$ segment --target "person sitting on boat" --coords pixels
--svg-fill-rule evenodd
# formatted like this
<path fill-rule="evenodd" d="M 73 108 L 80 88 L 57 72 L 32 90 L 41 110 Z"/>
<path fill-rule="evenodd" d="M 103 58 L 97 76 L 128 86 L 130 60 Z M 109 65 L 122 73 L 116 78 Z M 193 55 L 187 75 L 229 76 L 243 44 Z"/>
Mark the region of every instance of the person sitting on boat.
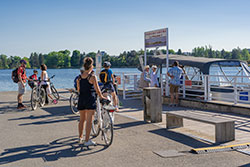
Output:
<path fill-rule="evenodd" d="M 139 87 L 143 89 L 145 87 L 149 87 L 151 82 L 150 76 L 149 73 L 149 69 L 151 68 L 147 65 L 146 67 L 145 65 L 143 72 L 141 74 L 140 78 Z"/>
<path fill-rule="evenodd" d="M 167 75 L 171 78 L 170 81 L 170 90 L 171 102 L 170 106 L 178 106 L 179 102 L 179 97 L 178 93 L 180 84 L 180 79 L 183 73 L 183 71 L 179 66 L 179 62 L 177 61 L 175 61 L 172 68 L 168 71 Z"/>
<path fill-rule="evenodd" d="M 152 68 L 151 75 L 150 73 L 151 79 L 150 87 L 151 86 L 152 87 L 159 87 L 159 84 L 157 76 L 158 69 L 157 71 L 157 66 L 153 65 Z"/>

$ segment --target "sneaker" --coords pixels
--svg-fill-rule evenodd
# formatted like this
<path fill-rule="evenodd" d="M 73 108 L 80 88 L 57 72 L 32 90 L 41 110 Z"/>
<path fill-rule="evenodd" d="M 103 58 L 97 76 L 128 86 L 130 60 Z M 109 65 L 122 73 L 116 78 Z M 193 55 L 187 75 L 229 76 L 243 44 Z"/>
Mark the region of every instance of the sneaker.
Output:
<path fill-rule="evenodd" d="M 59 102 L 55 99 L 51 102 L 53 102 L 53 104 L 57 104 Z"/>
<path fill-rule="evenodd" d="M 174 107 L 174 104 L 169 104 L 169 107 Z"/>
<path fill-rule="evenodd" d="M 93 140 L 88 140 L 88 142 L 86 142 L 85 141 L 84 146 L 96 146 L 96 142 L 92 141 Z"/>
<path fill-rule="evenodd" d="M 27 106 L 23 105 L 22 106 L 23 108 L 27 108 Z"/>
<path fill-rule="evenodd" d="M 22 106 L 18 106 L 17 109 L 24 109 L 24 107 Z"/>
<path fill-rule="evenodd" d="M 83 144 L 84 142 L 83 138 L 79 138 L 78 140 L 79 144 Z"/>

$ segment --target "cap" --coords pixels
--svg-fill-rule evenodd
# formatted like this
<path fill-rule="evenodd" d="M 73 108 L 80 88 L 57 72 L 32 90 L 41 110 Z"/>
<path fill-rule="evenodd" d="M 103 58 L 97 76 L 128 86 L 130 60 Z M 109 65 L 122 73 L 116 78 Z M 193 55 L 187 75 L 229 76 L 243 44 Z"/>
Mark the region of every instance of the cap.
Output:
<path fill-rule="evenodd" d="M 22 59 L 21 61 L 20 59 L 20 63 L 22 63 L 27 64 L 26 60 Z"/>
<path fill-rule="evenodd" d="M 157 66 L 155 65 L 153 65 L 152 68 L 157 69 Z"/>

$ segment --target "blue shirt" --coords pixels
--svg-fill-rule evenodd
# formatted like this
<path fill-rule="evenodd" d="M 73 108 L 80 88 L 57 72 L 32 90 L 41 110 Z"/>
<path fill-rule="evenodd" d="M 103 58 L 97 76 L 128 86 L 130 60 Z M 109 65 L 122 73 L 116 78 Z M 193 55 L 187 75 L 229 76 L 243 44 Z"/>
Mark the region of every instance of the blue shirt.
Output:
<path fill-rule="evenodd" d="M 171 77 L 170 81 L 170 84 L 174 85 L 178 85 L 179 87 L 180 83 L 180 79 L 183 73 L 183 70 L 179 67 L 175 66 L 169 70 L 168 73 L 173 76 L 174 76 L 173 80 Z"/>

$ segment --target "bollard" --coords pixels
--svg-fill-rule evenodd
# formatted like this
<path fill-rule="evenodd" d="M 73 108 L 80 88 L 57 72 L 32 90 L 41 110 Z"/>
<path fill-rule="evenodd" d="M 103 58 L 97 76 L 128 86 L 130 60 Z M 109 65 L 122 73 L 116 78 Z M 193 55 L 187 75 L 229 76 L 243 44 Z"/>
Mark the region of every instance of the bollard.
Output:
<path fill-rule="evenodd" d="M 161 90 L 160 88 L 152 87 L 145 87 L 147 88 L 143 88 L 143 97 L 144 115 L 144 121 L 151 121 L 151 123 L 162 122 L 162 101 Z"/>

